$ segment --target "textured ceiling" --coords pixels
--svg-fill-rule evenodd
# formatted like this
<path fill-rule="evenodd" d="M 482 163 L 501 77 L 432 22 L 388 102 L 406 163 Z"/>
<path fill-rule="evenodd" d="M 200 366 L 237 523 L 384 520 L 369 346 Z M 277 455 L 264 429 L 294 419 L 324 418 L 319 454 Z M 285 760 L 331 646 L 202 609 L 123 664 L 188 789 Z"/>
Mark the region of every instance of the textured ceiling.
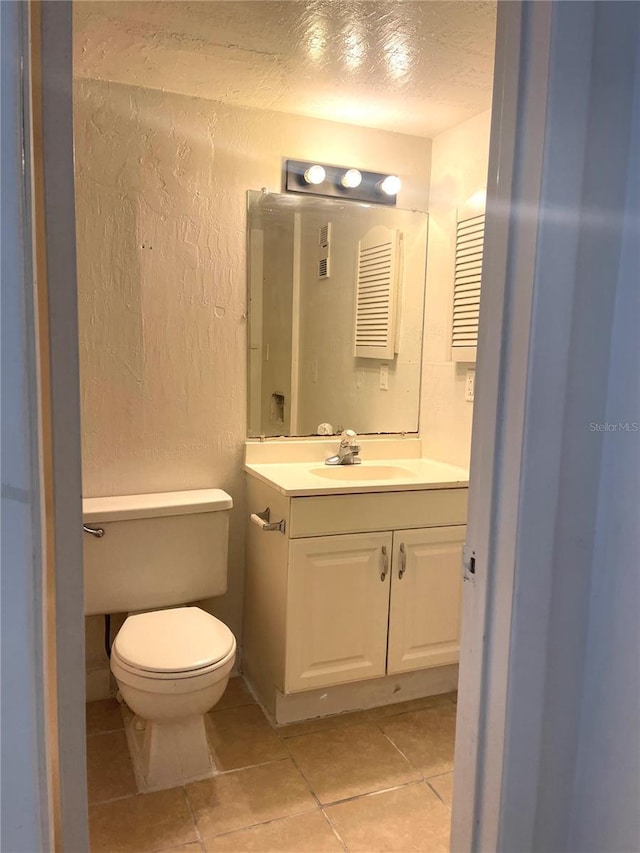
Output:
<path fill-rule="evenodd" d="M 430 137 L 490 107 L 495 33 L 495 3 L 473 0 L 378 2 L 352 2 L 348 0 L 316 0 L 312 2 L 257 0 L 185 2 L 75 0 L 74 9 L 74 59 L 76 75 L 131 84 L 202 97 L 234 105 L 276 110 Z"/>

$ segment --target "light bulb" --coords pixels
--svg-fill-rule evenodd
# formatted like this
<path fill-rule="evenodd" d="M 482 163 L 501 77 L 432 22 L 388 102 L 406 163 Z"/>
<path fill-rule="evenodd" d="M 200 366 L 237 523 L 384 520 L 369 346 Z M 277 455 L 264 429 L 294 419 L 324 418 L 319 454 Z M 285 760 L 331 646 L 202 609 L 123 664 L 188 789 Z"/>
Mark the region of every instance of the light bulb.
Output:
<path fill-rule="evenodd" d="M 316 185 L 323 183 L 325 179 L 326 175 L 325 169 L 320 165 L 313 165 L 304 172 L 304 179 L 306 183 Z"/>
<path fill-rule="evenodd" d="M 356 169 L 348 169 L 343 175 L 341 179 L 341 183 L 343 187 L 351 189 L 352 188 L 357 188 L 361 183 L 362 179 L 362 175 L 360 171 Z"/>
<path fill-rule="evenodd" d="M 486 189 L 476 191 L 472 196 L 470 196 L 467 200 L 465 204 L 475 209 L 479 210 L 483 210 L 486 206 Z"/>
<path fill-rule="evenodd" d="M 381 191 L 388 195 L 397 195 L 401 188 L 401 182 L 400 178 L 394 175 L 390 175 L 380 182 L 379 187 Z"/>

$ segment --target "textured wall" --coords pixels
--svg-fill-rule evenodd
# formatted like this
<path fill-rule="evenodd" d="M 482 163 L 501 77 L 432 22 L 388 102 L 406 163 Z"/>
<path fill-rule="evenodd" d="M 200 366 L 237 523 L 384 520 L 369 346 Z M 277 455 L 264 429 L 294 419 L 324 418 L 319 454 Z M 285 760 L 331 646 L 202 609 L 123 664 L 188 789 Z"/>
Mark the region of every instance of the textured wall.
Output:
<path fill-rule="evenodd" d="M 83 489 L 85 497 L 217 486 L 233 495 L 228 594 L 213 603 L 213 610 L 241 636 L 245 517 L 242 463 L 246 416 L 246 189 L 280 188 L 282 158 L 288 156 L 359 165 L 367 169 L 397 171 L 405 180 L 400 206 L 425 208 L 430 172 L 429 140 L 278 113 L 223 106 L 210 101 L 117 84 L 80 79 L 75 90 L 78 258 L 83 437 Z M 89 626 L 89 667 L 104 666 L 97 626 Z"/>
<path fill-rule="evenodd" d="M 465 400 L 466 371 L 471 365 L 458 365 L 450 360 L 452 300 L 455 258 L 456 211 L 477 191 L 486 188 L 490 129 L 490 112 L 486 111 L 433 138 L 427 269 L 426 314 L 421 415 L 421 431 L 425 455 L 453 464 L 468 467 L 469 463 L 473 404 Z"/>

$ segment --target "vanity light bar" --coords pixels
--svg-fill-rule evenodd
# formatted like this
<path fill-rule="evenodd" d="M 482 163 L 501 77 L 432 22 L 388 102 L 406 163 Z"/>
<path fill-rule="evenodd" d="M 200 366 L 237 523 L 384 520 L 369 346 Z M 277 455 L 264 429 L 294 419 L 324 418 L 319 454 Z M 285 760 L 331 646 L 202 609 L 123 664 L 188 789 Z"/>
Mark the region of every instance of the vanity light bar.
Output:
<path fill-rule="evenodd" d="M 395 206 L 401 185 L 399 176 L 367 171 L 347 166 L 338 166 L 289 159 L 285 160 L 285 191 L 380 204 L 387 206 Z"/>

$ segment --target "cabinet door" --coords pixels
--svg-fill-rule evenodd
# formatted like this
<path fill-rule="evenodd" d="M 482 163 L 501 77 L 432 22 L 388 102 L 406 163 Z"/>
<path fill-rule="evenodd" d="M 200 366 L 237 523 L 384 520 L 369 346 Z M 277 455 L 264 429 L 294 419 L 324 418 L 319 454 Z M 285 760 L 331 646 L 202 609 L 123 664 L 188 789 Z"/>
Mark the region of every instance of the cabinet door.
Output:
<path fill-rule="evenodd" d="M 466 527 L 462 526 L 417 529 L 394 533 L 387 672 L 394 673 L 454 663 L 458 661 L 461 599 L 461 572 L 462 550 Z"/>
<path fill-rule="evenodd" d="M 286 692 L 310 689 L 381 676 L 385 674 L 392 538 L 390 533 L 366 533 L 291 540 L 289 558 L 286 675 Z"/>

